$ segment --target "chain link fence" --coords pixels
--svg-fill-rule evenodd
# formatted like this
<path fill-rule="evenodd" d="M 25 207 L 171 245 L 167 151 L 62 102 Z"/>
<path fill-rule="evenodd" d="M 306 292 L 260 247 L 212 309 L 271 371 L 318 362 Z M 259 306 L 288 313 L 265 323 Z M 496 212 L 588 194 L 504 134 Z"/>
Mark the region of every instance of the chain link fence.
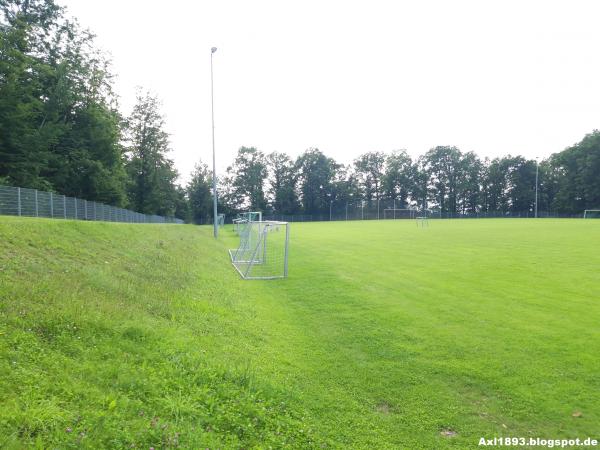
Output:
<path fill-rule="evenodd" d="M 181 219 L 139 213 L 121 208 L 110 206 L 102 203 L 84 200 L 48 192 L 16 187 L 0 186 L 0 215 L 5 215 L 54 218 L 80 220 L 140 223 L 184 223 Z"/>
<path fill-rule="evenodd" d="M 358 220 L 375 220 L 414 219 L 421 209 L 414 206 L 408 206 L 404 203 L 391 199 L 383 199 L 370 201 L 332 201 L 323 210 L 316 214 L 281 214 L 263 213 L 264 220 L 270 220 L 292 222 L 331 221 Z M 535 211 L 511 211 L 461 212 L 453 214 L 443 213 L 438 209 L 427 209 L 427 216 L 432 219 L 449 218 L 535 218 Z M 561 214 L 556 212 L 540 210 L 537 215 L 541 218 L 581 218 L 584 214 Z"/>

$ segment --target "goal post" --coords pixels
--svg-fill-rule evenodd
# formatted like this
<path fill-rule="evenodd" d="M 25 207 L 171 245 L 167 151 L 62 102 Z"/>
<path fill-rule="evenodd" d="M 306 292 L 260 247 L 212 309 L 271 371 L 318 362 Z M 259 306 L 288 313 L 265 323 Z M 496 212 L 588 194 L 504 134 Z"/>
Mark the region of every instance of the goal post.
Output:
<path fill-rule="evenodd" d="M 217 217 L 217 223 L 218 227 L 223 227 L 225 223 L 225 214 L 218 214 Z"/>
<path fill-rule="evenodd" d="M 413 209 L 386 208 L 388 209 L 384 209 L 384 219 L 388 220 L 389 219 L 414 219 L 417 214 L 417 210 Z"/>
<path fill-rule="evenodd" d="M 287 277 L 288 273 L 289 222 L 267 221 L 246 222 L 246 230 L 240 234 L 240 241 L 237 248 L 228 250 L 233 265 L 243 279 L 274 279 Z"/>
<path fill-rule="evenodd" d="M 597 210 L 586 210 L 585 209 L 583 218 L 586 219 L 600 219 L 600 209 L 595 209 Z"/>

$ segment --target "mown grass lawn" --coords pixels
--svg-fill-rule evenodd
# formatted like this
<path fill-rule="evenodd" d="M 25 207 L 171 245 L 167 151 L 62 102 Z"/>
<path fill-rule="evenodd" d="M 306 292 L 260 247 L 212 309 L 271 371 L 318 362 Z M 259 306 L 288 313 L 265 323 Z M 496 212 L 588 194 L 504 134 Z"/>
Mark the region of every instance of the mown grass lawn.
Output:
<path fill-rule="evenodd" d="M 588 220 L 462 220 L 432 221 L 429 228 L 416 228 L 414 221 L 345 222 L 292 224 L 290 278 L 276 281 L 242 281 L 230 264 L 226 250 L 237 242 L 229 229 L 215 243 L 210 227 L 119 224 L 0 218 L 0 447 L 169 448 L 476 448 L 480 437 L 509 436 L 564 438 L 600 437 L 600 221 Z"/>

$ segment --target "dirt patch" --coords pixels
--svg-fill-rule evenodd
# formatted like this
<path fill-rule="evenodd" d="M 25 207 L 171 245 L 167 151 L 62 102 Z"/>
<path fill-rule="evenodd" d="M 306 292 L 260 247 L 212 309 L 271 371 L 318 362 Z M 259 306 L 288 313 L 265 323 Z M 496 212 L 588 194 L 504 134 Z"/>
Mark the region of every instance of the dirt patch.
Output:
<path fill-rule="evenodd" d="M 457 435 L 457 432 L 451 429 L 444 429 L 440 431 L 440 434 L 445 437 L 453 437 Z"/>
<path fill-rule="evenodd" d="M 382 414 L 383 414 L 387 415 L 391 413 L 391 406 L 387 403 L 385 402 L 381 402 L 383 403 L 379 403 L 376 407 L 376 411 Z"/>

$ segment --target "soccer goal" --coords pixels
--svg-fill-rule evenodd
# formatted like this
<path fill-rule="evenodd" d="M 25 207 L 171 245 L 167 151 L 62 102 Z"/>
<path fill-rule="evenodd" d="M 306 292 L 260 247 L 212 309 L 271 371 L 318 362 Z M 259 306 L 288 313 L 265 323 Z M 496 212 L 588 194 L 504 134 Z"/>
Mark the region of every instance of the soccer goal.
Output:
<path fill-rule="evenodd" d="M 585 210 L 584 213 L 584 219 L 600 219 L 600 210 Z"/>
<path fill-rule="evenodd" d="M 225 223 L 225 214 L 218 214 L 217 217 L 217 223 L 218 227 L 223 227 Z"/>
<path fill-rule="evenodd" d="M 233 266 L 234 266 L 243 279 L 274 279 L 287 277 L 288 271 L 289 222 L 265 221 L 246 223 L 247 230 L 240 235 L 240 240 L 238 248 L 229 250 Z"/>
<path fill-rule="evenodd" d="M 433 214 L 432 210 L 426 209 L 421 209 L 423 210 L 416 211 L 415 214 L 416 223 L 417 227 L 428 227 L 429 225 L 429 218 L 433 216 L 431 215 Z"/>
<path fill-rule="evenodd" d="M 413 209 L 403 209 L 389 208 L 384 210 L 384 219 L 415 219 L 417 211 Z"/>
<path fill-rule="evenodd" d="M 245 233 L 247 229 L 247 224 L 251 222 L 258 222 L 262 221 L 262 212 L 258 211 L 253 211 L 251 212 L 245 212 L 238 214 L 237 218 L 233 219 L 234 231 L 239 235 Z"/>
<path fill-rule="evenodd" d="M 248 221 L 239 217 L 237 217 L 232 220 L 234 232 L 236 232 L 239 236 L 240 232 L 240 228 Z"/>
<path fill-rule="evenodd" d="M 417 227 L 428 227 L 429 225 L 429 220 L 427 216 L 417 216 L 416 219 L 416 223 Z"/>

